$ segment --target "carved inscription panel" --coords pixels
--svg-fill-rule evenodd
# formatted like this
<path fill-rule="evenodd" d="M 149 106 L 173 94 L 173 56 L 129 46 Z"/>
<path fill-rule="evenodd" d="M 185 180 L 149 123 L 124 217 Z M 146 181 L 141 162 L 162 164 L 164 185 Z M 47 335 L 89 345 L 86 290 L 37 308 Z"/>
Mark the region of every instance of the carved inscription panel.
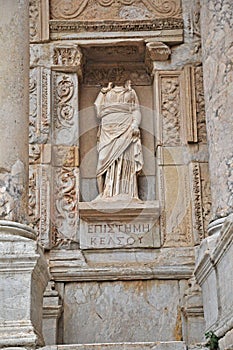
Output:
<path fill-rule="evenodd" d="M 142 222 L 144 221 L 136 222 L 97 222 L 91 223 L 81 220 L 80 235 L 80 241 L 81 249 L 98 249 L 121 248 L 131 248 L 160 247 L 160 241 L 159 234 L 156 229 L 154 222 Z"/>

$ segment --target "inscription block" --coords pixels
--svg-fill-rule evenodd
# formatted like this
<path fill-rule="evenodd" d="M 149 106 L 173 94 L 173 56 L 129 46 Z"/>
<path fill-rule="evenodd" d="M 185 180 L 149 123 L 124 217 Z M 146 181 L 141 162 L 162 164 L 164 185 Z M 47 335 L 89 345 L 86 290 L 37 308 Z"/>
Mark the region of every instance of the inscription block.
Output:
<path fill-rule="evenodd" d="M 148 202 L 140 202 L 130 202 L 126 206 L 122 206 L 121 203 L 101 203 L 93 204 L 93 202 L 87 203 L 80 203 L 80 243 L 81 249 L 94 249 L 147 248 L 160 247 L 160 238 L 158 222 L 159 211 L 158 202 L 154 201 Z"/>

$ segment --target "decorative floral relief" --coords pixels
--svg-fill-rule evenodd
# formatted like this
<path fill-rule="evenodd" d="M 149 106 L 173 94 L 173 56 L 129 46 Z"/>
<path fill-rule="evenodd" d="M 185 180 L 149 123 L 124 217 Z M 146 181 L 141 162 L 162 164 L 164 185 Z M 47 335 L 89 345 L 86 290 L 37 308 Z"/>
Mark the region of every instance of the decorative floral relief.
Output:
<path fill-rule="evenodd" d="M 163 129 L 162 128 L 163 138 L 163 144 L 172 146 L 173 145 L 179 145 L 180 143 L 180 92 L 179 77 L 171 77 L 162 77 L 161 82 L 161 109 Z"/>
<path fill-rule="evenodd" d="M 135 0 L 80 0 L 76 1 L 68 0 L 50 0 L 51 14 L 51 19 L 70 19 L 93 20 L 98 11 L 98 19 L 117 19 L 122 18 L 122 11 L 128 11 L 128 18 L 141 19 L 142 14 L 147 17 L 154 18 L 181 18 L 181 8 L 179 0 L 141 0 L 143 1 Z M 109 7 L 111 9 L 104 9 Z"/>
<path fill-rule="evenodd" d="M 54 144 L 58 145 L 60 144 L 72 146 L 77 144 L 78 140 L 78 92 L 77 94 L 78 86 L 78 79 L 77 74 L 73 73 L 67 74 L 55 72 L 53 74 L 53 131 L 52 135 Z"/>
<path fill-rule="evenodd" d="M 77 235 L 78 213 L 77 206 L 78 200 L 77 196 L 78 196 L 77 186 L 78 186 L 77 172 L 76 168 L 63 167 L 54 169 L 55 174 L 54 193 L 54 206 L 53 229 L 53 244 L 57 246 L 61 245 L 66 244 L 70 241 L 77 241 L 76 233 Z"/>
<path fill-rule="evenodd" d="M 74 92 L 74 84 L 70 77 L 64 75 L 62 79 L 58 82 L 57 89 L 57 96 L 58 100 L 57 107 L 57 119 L 56 128 L 68 127 L 72 125 L 73 125 L 74 121 L 73 122 L 74 109 L 72 105 L 70 104 L 70 100 L 72 99 Z"/>
<path fill-rule="evenodd" d="M 38 40 L 40 36 L 40 24 L 39 20 L 40 12 L 40 2 L 37 0 L 30 0 L 29 3 L 29 14 L 30 32 L 30 38 L 32 42 Z"/>
<path fill-rule="evenodd" d="M 76 47 L 56 47 L 54 48 L 53 63 L 54 65 L 67 66 L 78 66 L 82 63 L 81 62 L 83 56 L 81 50 Z"/>

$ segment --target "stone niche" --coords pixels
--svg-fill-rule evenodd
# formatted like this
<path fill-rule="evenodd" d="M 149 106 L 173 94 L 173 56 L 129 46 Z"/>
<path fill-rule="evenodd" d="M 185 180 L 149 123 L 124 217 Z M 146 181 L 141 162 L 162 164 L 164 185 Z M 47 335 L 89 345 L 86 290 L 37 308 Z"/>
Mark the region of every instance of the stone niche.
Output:
<path fill-rule="evenodd" d="M 127 41 L 118 42 L 107 45 L 87 45 L 82 48 L 85 59 L 85 65 L 82 88 L 80 94 L 80 123 L 79 128 L 80 134 L 80 201 L 79 205 L 80 223 L 80 249 L 136 248 L 146 248 L 160 247 L 159 231 L 155 224 L 158 220 L 159 214 L 159 205 L 156 201 L 156 169 L 154 156 L 155 152 L 155 127 L 154 122 L 152 80 L 148 67 L 145 63 L 146 46 L 144 41 L 140 40 L 135 42 Z M 133 88 L 138 96 L 142 119 L 140 127 L 143 157 L 144 164 L 138 179 L 138 188 L 140 201 L 123 202 L 107 201 L 93 202 L 98 195 L 96 176 L 97 160 L 97 135 L 98 125 L 94 102 L 102 87 L 106 87 L 110 81 L 117 85 L 123 86 L 127 80 L 131 80 Z"/>

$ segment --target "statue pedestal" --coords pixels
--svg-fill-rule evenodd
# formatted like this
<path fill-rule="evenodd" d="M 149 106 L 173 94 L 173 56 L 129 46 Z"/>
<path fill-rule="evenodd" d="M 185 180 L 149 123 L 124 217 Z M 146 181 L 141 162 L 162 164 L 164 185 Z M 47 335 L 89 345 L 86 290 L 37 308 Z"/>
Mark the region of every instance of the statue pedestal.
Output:
<path fill-rule="evenodd" d="M 160 240 L 159 227 L 155 224 L 158 222 L 160 211 L 158 201 L 148 201 L 144 202 L 139 200 L 124 201 L 103 200 L 88 202 L 79 202 L 80 224 L 80 245 L 81 249 L 100 249 L 145 248 L 156 248 L 160 247 Z"/>

